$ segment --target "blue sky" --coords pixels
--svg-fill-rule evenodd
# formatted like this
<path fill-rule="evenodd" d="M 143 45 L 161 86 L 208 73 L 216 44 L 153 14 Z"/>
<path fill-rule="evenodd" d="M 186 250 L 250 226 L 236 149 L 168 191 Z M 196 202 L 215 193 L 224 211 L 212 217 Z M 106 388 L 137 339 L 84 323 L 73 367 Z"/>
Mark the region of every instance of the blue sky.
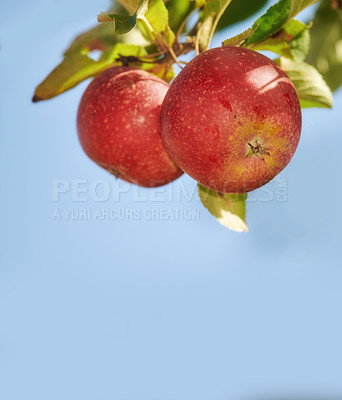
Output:
<path fill-rule="evenodd" d="M 248 202 L 247 219 L 250 231 L 247 235 L 230 232 L 218 224 L 201 205 L 196 195 L 194 181 L 186 176 L 162 189 L 134 189 L 117 181 L 87 158 L 78 143 L 75 121 L 78 104 L 87 82 L 53 100 L 34 104 L 30 101 L 36 84 L 60 61 L 61 54 L 74 35 L 94 24 L 97 13 L 108 6 L 106 1 L 33 0 L 19 3 L 2 2 L 0 6 L 0 108 L 1 150 L 0 353 L 0 398 L 6 400 L 75 400 L 135 400 L 262 400 L 304 396 L 342 397 L 342 331 L 341 312 L 342 296 L 340 184 L 341 113 L 342 91 L 336 92 L 334 110 L 315 109 L 304 110 L 302 138 L 293 160 L 276 181 L 253 193 Z M 245 25 L 240 25 L 219 36 L 213 44 L 244 29 Z M 66 191 L 56 195 L 56 185 Z"/>

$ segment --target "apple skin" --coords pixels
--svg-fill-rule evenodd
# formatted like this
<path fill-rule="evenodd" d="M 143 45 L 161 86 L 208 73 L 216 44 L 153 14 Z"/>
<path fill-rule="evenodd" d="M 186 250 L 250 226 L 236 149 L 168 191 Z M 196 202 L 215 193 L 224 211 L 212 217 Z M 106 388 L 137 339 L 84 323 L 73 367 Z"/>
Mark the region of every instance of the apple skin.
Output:
<path fill-rule="evenodd" d="M 169 157 L 162 144 L 159 129 L 160 108 L 169 85 L 157 77 L 139 69 L 126 67 L 113 67 L 103 72 L 94 79 L 87 88 L 80 102 L 77 118 L 77 129 L 80 142 L 86 154 L 99 165 L 123 180 L 146 187 L 154 187 L 166 184 L 176 179 L 183 173 Z"/>
<path fill-rule="evenodd" d="M 287 75 L 271 60 L 259 53 L 247 49 L 235 47 L 222 47 L 209 50 L 197 56 L 184 67 L 172 84 L 164 100 L 161 111 L 161 133 L 164 146 L 171 157 L 181 169 L 204 186 L 221 193 L 242 193 L 257 189 L 271 180 L 289 163 L 297 147 L 301 130 L 301 110 L 296 90 Z"/>

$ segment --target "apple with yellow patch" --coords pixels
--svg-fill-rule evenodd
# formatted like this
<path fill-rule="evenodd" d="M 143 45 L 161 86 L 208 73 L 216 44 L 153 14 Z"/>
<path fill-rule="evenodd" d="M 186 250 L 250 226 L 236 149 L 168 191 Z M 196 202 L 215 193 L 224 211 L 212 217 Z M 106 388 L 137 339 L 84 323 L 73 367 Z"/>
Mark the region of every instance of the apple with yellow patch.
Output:
<path fill-rule="evenodd" d="M 276 63 L 263 55 L 245 48 L 233 47 L 222 47 L 206 51 L 196 57 L 184 67 L 172 84 L 163 101 L 161 112 L 161 135 L 164 146 L 169 155 L 180 168 L 204 186 L 221 193 L 239 193 L 248 192 L 258 188 L 270 181 L 289 163 L 297 147 L 301 131 L 301 111 L 298 97 L 292 82 Z"/>

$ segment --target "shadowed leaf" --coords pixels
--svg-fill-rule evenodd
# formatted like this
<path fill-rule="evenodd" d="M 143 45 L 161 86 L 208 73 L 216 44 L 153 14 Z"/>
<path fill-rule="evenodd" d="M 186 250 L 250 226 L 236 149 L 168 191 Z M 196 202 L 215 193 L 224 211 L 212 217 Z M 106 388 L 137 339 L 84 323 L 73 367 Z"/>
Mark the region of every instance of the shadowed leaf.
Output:
<path fill-rule="evenodd" d="M 234 0 L 225 11 L 219 21 L 217 26 L 217 30 L 221 30 L 233 24 L 241 21 L 250 17 L 263 7 L 264 7 L 269 0 L 260 0 L 244 1 Z"/>
<path fill-rule="evenodd" d="M 233 0 L 207 0 L 203 10 L 203 16 L 200 27 L 197 34 L 196 41 L 196 45 L 197 51 L 205 51 L 209 46 L 212 38 L 214 34 L 218 23 L 224 12 L 231 2 Z"/>
<path fill-rule="evenodd" d="M 169 25 L 171 29 L 175 32 L 177 32 L 183 21 L 191 12 L 195 7 L 195 3 L 191 1 L 187 0 L 170 0 L 165 3 L 168 10 L 169 18 Z"/>
<path fill-rule="evenodd" d="M 329 87 L 334 91 L 342 84 L 342 9 L 332 9 L 330 0 L 325 0 L 322 3 L 316 14 L 311 32 L 311 45 L 307 61 L 316 67 L 323 76 Z"/>
<path fill-rule="evenodd" d="M 321 107 L 330 108 L 332 107 L 333 99 L 331 91 L 316 68 L 304 62 L 295 62 L 285 58 L 281 58 L 276 61 L 289 77 L 295 86 L 302 108 L 313 107 Z"/>

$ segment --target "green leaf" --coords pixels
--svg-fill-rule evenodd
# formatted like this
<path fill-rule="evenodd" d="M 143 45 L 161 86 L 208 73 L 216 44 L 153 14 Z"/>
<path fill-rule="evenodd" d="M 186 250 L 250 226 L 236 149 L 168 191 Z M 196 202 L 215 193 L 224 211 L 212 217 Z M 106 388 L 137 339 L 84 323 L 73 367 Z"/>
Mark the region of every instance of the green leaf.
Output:
<path fill-rule="evenodd" d="M 241 33 L 226 40 L 222 43 L 222 46 L 237 46 L 235 47 L 241 46 L 242 43 L 246 41 L 245 40 L 251 36 L 255 30 L 256 29 L 249 28 L 247 29 Z"/>
<path fill-rule="evenodd" d="M 250 17 L 263 7 L 264 7 L 269 0 L 256 0 L 246 1 L 236 0 L 232 1 L 228 8 L 225 10 L 217 25 L 217 30 L 221 30 L 233 24 L 237 23 L 246 19 Z"/>
<path fill-rule="evenodd" d="M 301 107 L 305 108 L 308 107 L 320 107 L 331 108 L 333 101 L 332 93 L 320 74 L 314 67 L 304 62 L 299 63 L 285 58 L 280 58 L 277 62 L 282 70 L 284 70 L 291 80 L 296 88 L 299 99 L 300 99 Z"/>
<path fill-rule="evenodd" d="M 203 16 L 200 27 L 197 34 L 196 41 L 196 48 L 198 52 L 207 50 L 210 44 L 212 38 L 214 34 L 218 23 L 221 17 L 228 6 L 232 0 L 207 0 L 203 12 Z"/>
<path fill-rule="evenodd" d="M 311 31 L 311 45 L 307 61 L 316 67 L 323 76 L 329 87 L 334 91 L 342 84 L 342 9 L 332 9 L 330 0 L 324 0 L 318 10 L 315 17 L 313 27 Z"/>
<path fill-rule="evenodd" d="M 280 0 L 280 1 L 268 9 L 266 13 L 258 19 L 256 21 L 253 25 L 253 28 L 257 28 L 253 35 L 250 36 L 246 42 L 248 44 L 256 43 L 266 39 L 271 35 L 277 32 L 283 25 L 286 21 L 289 15 L 291 8 L 291 0 Z"/>
<path fill-rule="evenodd" d="M 165 4 L 168 10 L 169 18 L 169 25 L 171 29 L 175 32 L 177 32 L 183 22 L 193 10 L 195 6 L 195 3 L 188 0 L 168 0 Z"/>
<path fill-rule="evenodd" d="M 243 32 L 233 37 L 226 40 L 221 44 L 224 46 L 235 46 L 237 47 L 241 45 L 248 37 L 252 35 L 255 30 L 256 29 L 249 28 Z"/>
<path fill-rule="evenodd" d="M 280 0 L 280 1 L 268 9 L 267 12 L 256 21 L 253 26 L 254 27 L 258 26 L 254 34 L 250 36 L 246 42 L 248 45 L 259 42 L 266 39 L 270 36 L 277 32 L 286 22 L 293 18 L 301 11 L 305 8 L 312 4 L 317 2 L 319 0 Z"/>
<path fill-rule="evenodd" d="M 163 1 L 161 0 L 150 0 L 148 4 L 148 8 L 147 12 L 143 15 L 138 15 L 138 21 L 139 27 L 146 39 L 156 44 L 158 48 L 162 51 L 172 47 L 172 45 L 175 39 L 175 35 L 169 26 L 169 20 L 168 11 Z"/>
<path fill-rule="evenodd" d="M 113 48 L 107 48 L 98 61 L 93 60 L 85 54 L 79 53 L 75 53 L 66 55 L 63 60 L 47 77 L 36 89 L 33 100 L 35 102 L 52 98 L 72 88 L 84 80 L 97 74 L 114 65 L 114 60 L 120 56 L 126 56 L 130 55 L 141 56 L 146 54 L 144 48 L 137 46 L 120 43 L 116 43 Z"/>
<path fill-rule="evenodd" d="M 246 208 L 245 201 L 247 197 L 247 193 L 241 194 L 220 194 L 205 187 L 199 184 L 198 185 L 198 191 L 200 199 L 205 208 L 223 225 L 229 229 L 239 232 L 248 231 L 247 225 L 245 221 Z"/>
<path fill-rule="evenodd" d="M 265 40 L 248 46 L 254 50 L 268 50 L 296 61 L 303 61 L 308 53 L 310 45 L 310 40 L 309 27 L 301 22 L 296 20 L 290 20 L 275 34 L 271 37 Z"/>
<path fill-rule="evenodd" d="M 136 24 L 136 13 L 131 16 L 122 15 L 116 14 L 110 14 L 102 12 L 97 17 L 99 23 L 107 23 L 109 22 L 113 24 L 113 32 L 116 34 L 123 34 L 127 33 L 131 30 L 133 29 Z"/>

